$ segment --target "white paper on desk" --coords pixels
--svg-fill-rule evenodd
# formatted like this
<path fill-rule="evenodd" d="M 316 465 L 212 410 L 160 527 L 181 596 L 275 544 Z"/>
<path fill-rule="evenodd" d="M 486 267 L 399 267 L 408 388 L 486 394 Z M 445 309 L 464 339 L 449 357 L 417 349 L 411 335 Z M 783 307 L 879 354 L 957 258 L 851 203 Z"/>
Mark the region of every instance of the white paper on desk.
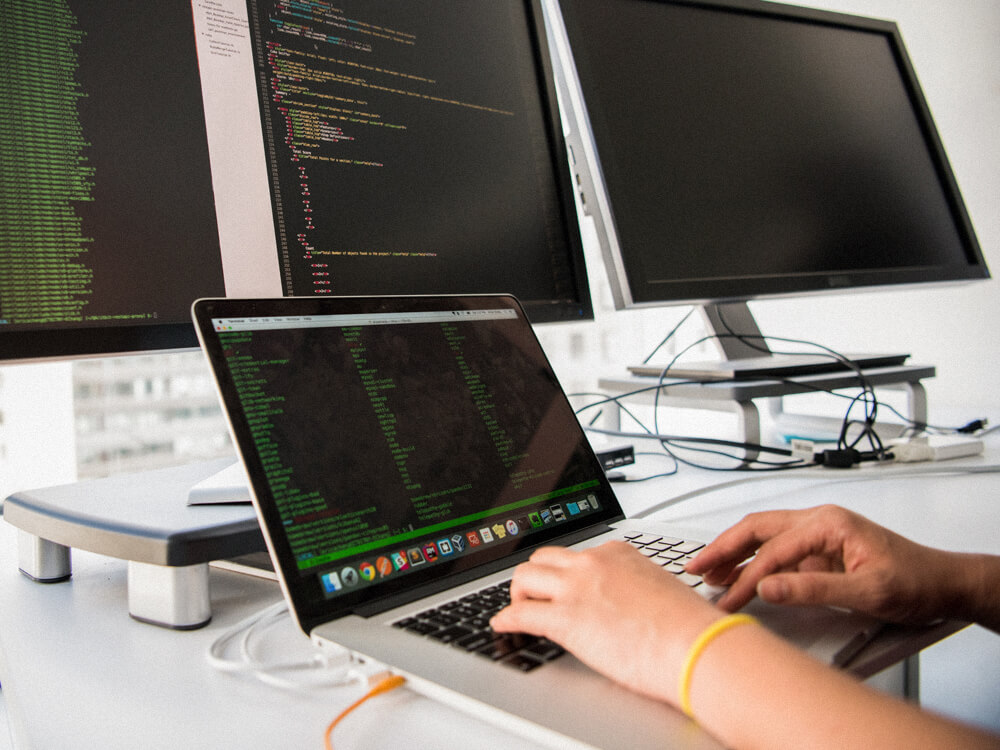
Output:
<path fill-rule="evenodd" d="M 187 505 L 193 505 L 240 503 L 249 503 L 250 499 L 248 479 L 241 461 L 237 461 L 229 466 L 192 486 L 189 491 Z"/>

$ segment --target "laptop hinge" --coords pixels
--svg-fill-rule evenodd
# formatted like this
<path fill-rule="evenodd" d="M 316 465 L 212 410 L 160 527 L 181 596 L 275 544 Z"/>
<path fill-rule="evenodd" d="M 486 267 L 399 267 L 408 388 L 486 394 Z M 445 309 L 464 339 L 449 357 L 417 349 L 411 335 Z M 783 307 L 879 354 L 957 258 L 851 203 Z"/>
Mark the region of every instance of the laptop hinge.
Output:
<path fill-rule="evenodd" d="M 562 546 L 569 546 L 612 530 L 611 526 L 601 523 L 578 531 L 567 534 L 556 541 L 525 548 L 502 558 L 446 577 L 382 599 L 362 605 L 353 610 L 353 614 L 367 618 L 426 597 L 430 596 L 502 570 L 513 567 L 526 560 L 538 546 L 547 546 L 555 544 Z"/>

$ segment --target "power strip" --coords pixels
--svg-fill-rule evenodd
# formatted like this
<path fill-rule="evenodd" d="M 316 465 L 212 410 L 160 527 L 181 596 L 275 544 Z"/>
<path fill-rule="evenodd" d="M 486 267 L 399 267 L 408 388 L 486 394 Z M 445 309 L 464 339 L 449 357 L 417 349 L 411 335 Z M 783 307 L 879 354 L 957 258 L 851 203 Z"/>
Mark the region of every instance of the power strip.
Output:
<path fill-rule="evenodd" d="M 888 441 L 887 445 L 897 462 L 904 463 L 908 462 L 939 461 L 983 454 L 984 448 L 984 442 L 977 438 L 965 436 L 937 435 L 932 435 L 907 439 L 899 438 Z"/>

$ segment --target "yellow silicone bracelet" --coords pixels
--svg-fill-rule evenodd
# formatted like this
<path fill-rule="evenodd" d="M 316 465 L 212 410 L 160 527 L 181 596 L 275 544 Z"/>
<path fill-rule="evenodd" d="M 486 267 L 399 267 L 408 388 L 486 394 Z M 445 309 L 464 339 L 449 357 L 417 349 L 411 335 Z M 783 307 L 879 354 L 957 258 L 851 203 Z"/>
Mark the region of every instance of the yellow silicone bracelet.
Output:
<path fill-rule="evenodd" d="M 695 640 L 689 650 L 682 670 L 680 674 L 679 691 L 680 707 L 687 716 L 694 718 L 691 703 L 690 690 L 694 669 L 697 662 L 707 646 L 722 633 L 735 626 L 746 624 L 757 624 L 757 619 L 750 615 L 737 613 L 728 615 L 717 620 L 707 627 Z"/>

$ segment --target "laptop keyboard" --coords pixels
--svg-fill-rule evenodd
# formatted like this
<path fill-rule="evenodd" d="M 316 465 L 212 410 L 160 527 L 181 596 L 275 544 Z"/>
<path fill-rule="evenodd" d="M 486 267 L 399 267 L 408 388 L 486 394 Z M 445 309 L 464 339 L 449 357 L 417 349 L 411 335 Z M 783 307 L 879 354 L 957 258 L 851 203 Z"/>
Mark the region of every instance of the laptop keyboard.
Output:
<path fill-rule="evenodd" d="M 545 638 L 525 634 L 498 634 L 489 627 L 489 619 L 510 603 L 509 580 L 485 588 L 457 599 L 394 622 L 393 626 L 479 655 L 520 671 L 528 672 L 561 656 L 565 651 L 560 646 Z M 684 566 L 694 553 L 703 547 L 703 543 L 630 530 L 623 532 L 624 538 L 652 560 L 690 586 L 696 587 L 702 584 L 701 578 L 684 572 Z"/>
<path fill-rule="evenodd" d="M 673 573 L 681 581 L 693 588 L 701 586 L 703 582 L 701 577 L 690 574 L 684 571 L 684 567 L 692 558 L 695 553 L 706 545 L 702 542 L 640 532 L 632 530 L 627 530 L 623 532 L 625 538 L 643 554 L 669 572 Z"/>
<path fill-rule="evenodd" d="M 509 580 L 395 622 L 394 626 L 480 655 L 521 671 L 529 671 L 562 655 L 565 651 L 554 643 L 544 638 L 523 634 L 498 634 L 489 627 L 489 619 L 510 603 Z"/>

